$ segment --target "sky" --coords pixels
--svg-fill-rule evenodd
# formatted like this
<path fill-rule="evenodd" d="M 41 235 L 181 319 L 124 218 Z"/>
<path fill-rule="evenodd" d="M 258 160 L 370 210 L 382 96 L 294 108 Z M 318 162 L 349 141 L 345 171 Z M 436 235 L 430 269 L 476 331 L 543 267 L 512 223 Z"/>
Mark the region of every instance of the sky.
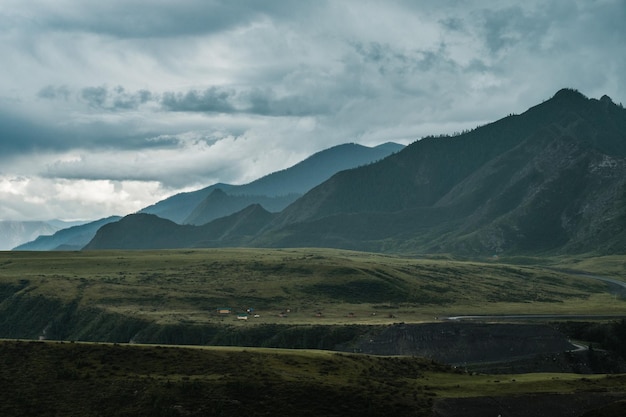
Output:
<path fill-rule="evenodd" d="M 407 144 L 428 135 L 451 134 L 520 112 L 553 96 L 562 87 L 574 88 L 591 98 L 608 95 L 617 103 L 626 103 L 626 0 L 427 1 L 399 0 L 223 0 L 0 0 L 0 220 L 92 220 L 112 215 L 127 215 L 175 193 L 199 189 L 217 182 L 241 184 L 293 165 L 315 152 L 349 141 L 371 147 L 389 141 Z"/>

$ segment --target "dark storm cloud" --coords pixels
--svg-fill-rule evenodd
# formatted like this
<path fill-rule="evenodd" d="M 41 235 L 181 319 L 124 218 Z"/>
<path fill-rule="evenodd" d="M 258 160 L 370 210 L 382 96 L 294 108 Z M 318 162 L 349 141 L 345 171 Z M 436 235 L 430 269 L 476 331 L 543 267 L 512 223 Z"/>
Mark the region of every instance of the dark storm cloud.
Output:
<path fill-rule="evenodd" d="M 17 155 L 21 155 L 36 152 L 64 152 L 74 149 L 93 150 L 102 149 L 137 150 L 155 148 L 171 148 L 177 145 L 178 141 L 168 137 L 161 137 L 157 132 L 137 132 L 136 126 L 132 122 L 119 121 L 113 125 L 104 121 L 96 120 L 85 122 L 79 125 L 68 125 L 64 123 L 45 122 L 29 117 L 0 109 L 0 160 L 10 159 Z"/>
<path fill-rule="evenodd" d="M 90 107 L 103 108 L 105 104 L 108 94 L 107 87 L 86 87 L 81 92 L 81 98 L 88 103 Z"/>
<path fill-rule="evenodd" d="M 332 112 L 334 106 L 331 102 L 327 102 L 324 98 L 320 96 L 321 92 L 316 95 L 311 94 L 291 95 L 284 97 L 277 97 L 275 93 L 269 89 L 255 89 L 244 94 L 244 96 L 247 106 L 245 110 L 247 113 L 266 116 L 292 116 L 299 117 L 319 115 L 323 115 Z"/>
<path fill-rule="evenodd" d="M 152 103 L 160 109 L 167 112 L 202 113 L 214 113 L 271 116 L 305 116 L 326 114 L 337 108 L 329 98 L 324 98 L 322 92 L 297 91 L 285 96 L 280 96 L 271 88 L 237 89 L 213 86 L 202 90 L 190 90 L 183 92 L 167 92 L 159 94 L 145 90 L 131 91 L 119 86 L 112 88 L 105 86 L 97 86 L 85 87 L 74 93 L 66 86 L 50 86 L 43 87 L 37 94 L 38 98 L 48 100 L 62 100 L 67 101 L 74 97 L 86 104 L 89 108 L 109 111 L 113 112 L 138 109 L 143 104 Z"/>
<path fill-rule="evenodd" d="M 139 105 L 144 104 L 152 100 L 153 96 L 151 92 L 146 90 L 140 90 L 135 93 L 127 93 L 122 86 L 115 88 L 115 95 L 113 101 L 113 107 L 119 109 L 136 109 Z"/>
<path fill-rule="evenodd" d="M 619 1 L 577 2 L 546 2 L 534 7 L 518 4 L 474 12 L 472 16 L 483 26 L 484 41 L 489 51 L 495 54 L 507 48 L 514 48 L 519 45 L 533 52 L 543 49 L 559 55 L 574 50 L 585 49 L 591 45 L 600 52 L 616 41 L 622 42 L 626 33 L 624 22 L 626 18 L 626 1 Z M 609 44 L 597 43 L 609 41 Z"/>
<path fill-rule="evenodd" d="M 60 99 L 65 100 L 69 100 L 71 93 L 69 86 L 58 86 L 48 85 L 40 90 L 38 93 L 38 97 L 43 99 L 54 100 Z"/>
<path fill-rule="evenodd" d="M 190 112 L 207 112 L 230 113 L 237 111 L 232 101 L 236 98 L 234 91 L 215 87 L 211 87 L 202 91 L 197 91 L 193 90 L 185 93 L 178 93 L 168 92 L 164 94 L 161 103 L 164 109 L 171 111 Z"/>
<path fill-rule="evenodd" d="M 55 137 L 55 132 L 46 127 L 40 125 L 24 118 L 19 115 L 0 111 L 0 158 L 6 158 L 12 155 L 32 150 L 36 146 L 44 143 L 49 139 Z"/>
<path fill-rule="evenodd" d="M 457 17 L 445 17 L 447 18 L 440 19 L 439 22 L 442 26 L 449 30 L 454 31 L 462 31 L 465 29 L 465 25 L 462 19 L 461 19 Z"/>
<path fill-rule="evenodd" d="M 74 149 L 89 150 L 132 150 L 173 148 L 178 145 L 178 141 L 159 132 L 155 132 L 145 128 L 139 130 L 136 122 L 128 119 L 116 119 L 109 121 L 98 117 L 75 121 L 66 118 L 52 119 L 41 118 L 37 111 L 26 113 L 11 110 L 9 105 L 0 106 L 0 160 L 6 161 L 21 156 L 35 153 L 58 152 L 66 152 Z M 148 92 L 141 91 L 128 93 L 121 87 L 110 89 L 103 87 L 84 88 L 77 94 L 65 86 L 50 86 L 41 89 L 37 94 L 38 98 L 44 101 L 56 101 L 66 105 L 71 104 L 74 97 L 84 101 L 92 108 L 109 111 L 114 115 L 120 111 L 135 107 L 140 103 L 148 100 L 153 96 Z"/>
<path fill-rule="evenodd" d="M 377 42 L 361 43 L 357 42 L 352 45 L 359 60 L 357 67 L 362 74 L 363 80 L 358 86 L 361 91 L 353 91 L 352 94 L 360 94 L 363 98 L 375 99 L 376 96 L 394 94 L 409 98 L 419 99 L 438 94 L 436 83 L 445 83 L 453 77 L 457 77 L 462 70 L 460 65 L 450 58 L 445 44 L 433 45 L 433 49 L 400 49 L 388 44 L 381 44 Z M 397 100 L 396 105 L 405 106 L 403 102 Z"/>
<path fill-rule="evenodd" d="M 146 90 L 140 90 L 136 92 L 127 92 L 124 87 L 120 86 L 110 89 L 105 86 L 99 86 L 97 87 L 87 87 L 82 89 L 80 93 L 81 98 L 91 107 L 112 110 L 128 110 L 138 108 L 141 104 L 145 104 L 153 99 L 153 94 Z"/>
<path fill-rule="evenodd" d="M 300 95 L 296 94 L 280 97 L 270 88 L 257 88 L 239 91 L 226 88 L 211 87 L 201 91 L 193 90 L 182 93 L 167 92 L 163 94 L 160 102 L 163 109 L 167 111 L 178 112 L 218 113 L 270 116 L 305 116 L 325 114 L 329 112 L 333 106 L 316 96 L 307 94 Z"/>
<path fill-rule="evenodd" d="M 377 42 L 371 42 L 367 44 L 355 43 L 354 47 L 357 53 L 362 56 L 365 62 L 377 64 L 381 74 L 395 73 L 399 75 L 420 72 L 427 72 L 437 67 L 455 65 L 446 56 L 444 44 L 437 45 L 437 49 L 432 50 L 424 49 L 416 49 L 407 51 L 397 50 L 389 45 L 383 45 Z"/>
<path fill-rule="evenodd" d="M 112 0 L 99 2 L 79 2 L 72 5 L 72 10 L 68 10 L 60 5 L 48 8 L 45 13 L 39 15 L 34 23 L 38 26 L 61 31 L 78 31 L 103 34 L 110 36 L 124 38 L 164 38 L 214 33 L 245 25 L 266 15 L 278 17 L 305 14 L 307 9 L 318 7 L 323 2 L 290 2 L 270 0 L 261 1 L 253 0 L 234 0 L 224 1 L 202 0 L 155 1 L 135 0 Z"/>
<path fill-rule="evenodd" d="M 59 100 L 68 101 L 75 96 L 90 107 L 94 109 L 111 110 L 131 110 L 136 109 L 141 105 L 154 100 L 155 96 L 149 91 L 145 90 L 141 90 L 133 92 L 127 91 L 124 87 L 120 86 L 109 88 L 106 86 L 100 86 L 84 87 L 76 94 L 67 86 L 57 86 L 49 85 L 42 88 L 37 94 L 37 98 L 48 100 Z"/>
<path fill-rule="evenodd" d="M 550 26 L 552 20 L 543 12 L 530 14 L 517 6 L 493 10 L 485 10 L 483 16 L 485 20 L 485 42 L 490 52 L 495 54 L 506 48 L 515 46 L 519 43 L 530 43 L 537 44 L 540 39 L 545 35 Z"/>

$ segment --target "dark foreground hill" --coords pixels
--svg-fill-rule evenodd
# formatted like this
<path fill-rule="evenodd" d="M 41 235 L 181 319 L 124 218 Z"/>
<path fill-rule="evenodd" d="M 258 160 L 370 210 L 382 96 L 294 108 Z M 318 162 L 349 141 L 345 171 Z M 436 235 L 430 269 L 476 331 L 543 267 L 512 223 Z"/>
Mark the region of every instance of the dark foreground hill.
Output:
<path fill-rule="evenodd" d="M 262 217 L 268 221 L 255 235 L 231 234 L 223 222 L 238 222 L 238 216 L 222 219 L 220 234 L 202 235 L 200 229 L 189 231 L 186 246 L 214 246 L 219 244 L 266 247 L 329 247 L 375 251 L 410 252 L 448 252 L 467 255 L 483 255 L 523 253 L 616 253 L 626 251 L 626 110 L 605 96 L 599 100 L 587 98 L 575 90 L 560 90 L 554 97 L 518 115 L 513 115 L 458 136 L 425 138 L 376 163 L 340 172 L 307 193 L 277 215 Z M 88 249 L 121 248 L 116 239 L 129 239 L 113 226 L 101 230 Z M 147 248 L 148 242 L 136 237 L 138 248 Z"/>
<path fill-rule="evenodd" d="M 556 417 L 577 415 L 618 416 L 623 407 L 625 378 L 621 376 L 582 377 L 562 374 L 532 374 L 503 379 L 488 375 L 471 375 L 415 357 L 377 357 L 320 352 L 220 348 L 198 349 L 175 347 L 8 341 L 0 341 L 0 354 L 5 364 L 0 369 L 0 413 L 4 416 L 177 416 L 315 416 L 319 417 L 342 416 L 457 416 L 514 415 L 519 417 L 546 415 Z"/>

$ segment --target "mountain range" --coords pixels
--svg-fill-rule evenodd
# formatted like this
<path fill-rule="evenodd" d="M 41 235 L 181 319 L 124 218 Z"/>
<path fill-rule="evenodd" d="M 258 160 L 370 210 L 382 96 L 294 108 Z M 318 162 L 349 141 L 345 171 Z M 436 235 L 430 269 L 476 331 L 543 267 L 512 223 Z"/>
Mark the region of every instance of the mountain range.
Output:
<path fill-rule="evenodd" d="M 15 247 L 24 243 L 31 241 L 39 236 L 49 235 L 63 229 L 86 223 L 82 221 L 65 221 L 53 219 L 44 221 L 16 221 L 4 220 L 0 221 L 0 250 L 10 250 Z M 90 241 L 86 240 L 83 245 Z"/>
<path fill-rule="evenodd" d="M 240 210 L 251 204 L 261 204 L 268 210 L 274 212 L 280 211 L 315 186 L 326 180 L 339 171 L 364 165 L 374 162 L 401 150 L 405 146 L 390 142 L 374 147 L 368 147 L 353 143 L 339 145 L 320 151 L 291 167 L 265 176 L 250 183 L 242 185 L 234 185 L 219 183 L 196 191 L 178 194 L 143 209 L 139 213 L 154 214 L 181 224 L 193 224 L 200 225 Z"/>
<path fill-rule="evenodd" d="M 588 98 L 574 89 L 563 89 L 547 100 L 518 115 L 512 115 L 460 135 L 423 138 L 377 162 L 339 172 L 298 198 L 280 212 L 272 213 L 255 203 L 236 213 L 213 220 L 200 226 L 180 225 L 146 213 L 135 214 L 101 228 L 86 249 L 204 247 L 235 246 L 287 247 L 315 246 L 402 253 L 447 252 L 468 255 L 539 253 L 617 253 L 626 250 L 626 110 L 606 96 L 599 99 Z"/>
<path fill-rule="evenodd" d="M 19 245 L 13 248 L 13 250 L 24 251 L 72 250 L 81 250 L 94 236 L 99 228 L 108 223 L 120 220 L 121 216 L 111 216 L 102 219 L 57 230 L 52 234 L 48 234 L 42 233 L 35 239 Z"/>
<path fill-rule="evenodd" d="M 17 245 L 35 238 L 40 235 L 53 233 L 60 229 L 60 226 L 44 221 L 0 221 L 0 250 L 9 250 Z"/>
<path fill-rule="evenodd" d="M 220 183 L 192 192 L 180 193 L 141 210 L 140 213 L 149 213 L 182 224 L 202 225 L 212 220 L 233 214 L 253 204 L 259 204 L 269 211 L 276 212 L 280 211 L 315 186 L 342 170 L 372 163 L 402 149 L 403 145 L 389 142 L 375 147 L 369 147 L 352 143 L 339 145 L 320 151 L 291 167 L 265 176 L 250 183 L 242 185 L 233 185 Z M 14 250 L 78 250 L 85 246 L 94 236 L 99 228 L 106 224 L 120 220 L 120 216 L 112 216 L 107 218 L 61 230 L 61 226 L 43 229 L 42 232 L 32 231 L 28 239 L 22 237 L 12 240 L 9 249 L 19 244 Z M 31 239 L 39 235 L 35 241 Z"/>

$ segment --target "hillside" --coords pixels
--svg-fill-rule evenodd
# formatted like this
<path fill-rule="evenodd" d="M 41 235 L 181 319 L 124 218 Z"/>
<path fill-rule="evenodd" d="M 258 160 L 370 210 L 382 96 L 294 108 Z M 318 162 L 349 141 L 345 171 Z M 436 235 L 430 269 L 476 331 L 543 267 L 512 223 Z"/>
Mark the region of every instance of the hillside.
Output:
<path fill-rule="evenodd" d="M 281 240 L 271 237 L 264 241 L 276 246 L 303 245 L 382 249 L 385 245 L 404 250 L 443 251 L 470 254 L 552 250 L 576 251 L 601 250 L 613 252 L 624 247 L 624 192 L 626 140 L 626 111 L 614 104 L 606 97 L 600 100 L 588 99 L 575 91 L 563 90 L 547 101 L 518 116 L 511 116 L 457 137 L 427 138 L 414 143 L 401 152 L 371 166 L 340 173 L 313 190 L 281 213 L 272 227 L 281 231 Z M 607 229 L 612 229 L 611 239 L 605 240 Z M 362 231 L 367 223 L 369 231 Z"/>
<path fill-rule="evenodd" d="M 558 91 L 553 98 L 518 115 L 512 115 L 459 136 L 425 138 L 376 163 L 340 172 L 314 188 L 275 216 L 267 216 L 268 223 L 255 235 L 231 236 L 227 233 L 205 235 L 193 244 L 191 234 L 203 234 L 200 230 L 189 232 L 189 246 L 203 246 L 203 242 L 211 242 L 211 247 L 219 244 L 264 247 L 329 247 L 373 251 L 411 253 L 440 252 L 474 256 L 555 253 L 622 253 L 626 247 L 626 111 L 605 96 L 599 100 L 586 98 L 575 90 Z M 111 249 L 117 247 L 112 239 L 106 239 Z M 95 243 L 89 249 L 99 248 Z M 210 227 L 203 232 L 211 233 Z"/>
<path fill-rule="evenodd" d="M 253 306 L 261 317 L 250 325 L 341 324 L 387 325 L 401 321 L 407 323 L 428 321 L 445 315 L 474 314 L 624 314 L 624 302 L 613 295 L 606 283 L 541 267 L 521 267 L 492 263 L 404 258 L 376 254 L 322 249 L 288 249 L 281 250 L 233 248 L 163 251 L 4 252 L 0 257 L 0 337 L 36 338 L 44 333 L 50 339 L 112 341 L 128 341 L 133 338 L 149 342 L 183 343 L 185 334 L 171 333 L 172 339 L 159 339 L 157 325 L 184 324 L 197 328 L 201 339 L 214 337 L 208 325 L 238 325 L 235 315 Z M 156 221 L 174 223 L 149 215 L 141 214 L 145 223 Z M 222 307 L 231 307 L 233 315 L 221 316 L 215 310 Z M 155 246 L 162 237 L 154 235 Z M 242 221 L 241 233 L 247 232 Z M 280 317 L 288 308 L 291 312 Z"/>
<path fill-rule="evenodd" d="M 256 195 L 279 196 L 287 194 L 302 194 L 331 177 L 335 173 L 375 162 L 403 149 L 403 145 L 390 142 L 373 147 L 368 147 L 353 143 L 338 145 L 317 153 L 290 168 L 272 173 L 248 184 L 233 189 L 230 193 L 236 195 Z"/>
<path fill-rule="evenodd" d="M 169 220 L 163 219 L 151 214 L 134 214 L 125 217 L 118 221 L 104 225 L 99 229 L 94 237 L 83 249 L 88 250 L 96 247 L 100 249 L 109 249 L 113 247 L 120 249 L 159 249 L 167 247 L 190 247 L 189 241 L 196 241 L 202 238 L 200 229 L 190 226 L 177 224 Z"/>
<path fill-rule="evenodd" d="M 244 415 L 281 416 L 309 415 L 322 417 L 341 416 L 463 416 L 506 415 L 511 409 L 520 417 L 543 415 L 562 417 L 582 414 L 592 416 L 618 416 L 623 405 L 626 382 L 623 376 L 582 376 L 567 374 L 534 374 L 507 376 L 497 379 L 489 375 L 470 375 L 451 368 L 417 358 L 393 358 L 323 352 L 220 348 L 195 349 L 166 346 L 143 346 L 1 341 L 0 352 L 6 363 L 0 369 L 0 413 L 7 417 L 62 415 L 151 416 L 183 416 L 198 417 L 212 415 L 235 417 Z"/>
<path fill-rule="evenodd" d="M 168 219 L 180 224 L 195 224 L 200 225 L 216 218 L 231 214 L 242 209 L 251 204 L 260 204 L 270 211 L 275 212 L 279 211 L 315 186 L 326 180 L 339 171 L 372 163 L 402 149 L 403 145 L 387 143 L 374 147 L 369 147 L 351 143 L 332 147 L 316 153 L 290 168 L 269 174 L 248 184 L 234 185 L 218 183 L 196 191 L 178 194 L 143 209 L 139 213 L 154 214 L 162 218 Z M 238 196 L 239 198 L 223 199 L 215 203 L 210 197 L 217 189 L 231 196 Z"/>
<path fill-rule="evenodd" d="M 151 214 L 182 224 L 186 217 L 189 216 L 194 209 L 200 202 L 214 191 L 218 189 L 224 191 L 234 186 L 229 184 L 217 183 L 199 190 L 189 192 L 179 193 L 140 210 L 139 213 Z"/>
<path fill-rule="evenodd" d="M 107 224 L 98 230 L 93 238 L 83 249 L 87 250 L 104 249 L 157 249 L 240 246 L 242 242 L 248 241 L 258 234 L 271 220 L 274 216 L 257 203 L 238 212 L 211 222 L 202 226 L 180 225 L 152 214 L 139 213 L 124 217 L 120 221 Z"/>
<path fill-rule="evenodd" d="M 291 194 L 278 196 L 254 195 L 242 194 L 228 194 L 220 189 L 216 189 L 198 204 L 192 212 L 183 222 L 183 224 L 199 225 L 203 225 L 213 220 L 233 214 L 242 210 L 251 205 L 259 205 L 271 212 L 278 212 L 298 198 L 301 194 Z"/>

